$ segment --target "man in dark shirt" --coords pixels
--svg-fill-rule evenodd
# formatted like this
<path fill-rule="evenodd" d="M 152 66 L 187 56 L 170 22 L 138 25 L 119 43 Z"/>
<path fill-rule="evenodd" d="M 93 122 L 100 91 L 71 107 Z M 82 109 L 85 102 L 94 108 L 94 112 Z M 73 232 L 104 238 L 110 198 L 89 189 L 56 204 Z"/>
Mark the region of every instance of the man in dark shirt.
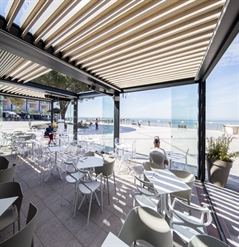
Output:
<path fill-rule="evenodd" d="M 53 140 L 53 128 L 51 123 L 46 129 L 45 134 L 44 132 L 44 137 L 49 137 L 49 140 L 48 145 L 50 145 Z"/>

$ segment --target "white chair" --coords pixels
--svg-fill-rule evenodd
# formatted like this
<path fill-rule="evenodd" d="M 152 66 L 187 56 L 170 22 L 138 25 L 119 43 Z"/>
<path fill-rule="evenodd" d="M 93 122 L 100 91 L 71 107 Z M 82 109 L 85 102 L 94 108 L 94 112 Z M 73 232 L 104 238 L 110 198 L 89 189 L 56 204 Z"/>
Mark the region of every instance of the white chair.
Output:
<path fill-rule="evenodd" d="M 73 205 L 72 209 L 74 210 L 75 202 L 77 191 L 77 187 L 79 182 L 81 178 L 83 178 L 85 174 L 80 172 L 76 167 L 74 163 L 75 162 L 69 162 L 65 161 L 63 166 L 60 167 L 62 168 L 65 176 L 65 182 L 63 183 L 62 190 L 61 201 L 61 205 L 62 205 L 64 190 L 65 186 L 67 183 L 71 184 L 75 184 L 75 194 L 73 200 Z"/>
<path fill-rule="evenodd" d="M 144 170 L 146 171 L 150 171 L 160 169 L 162 168 L 157 167 L 159 166 L 151 162 L 143 162 L 142 165 Z M 153 188 L 153 184 L 151 183 L 146 183 L 148 184 L 144 184 L 144 186 L 148 186 L 147 187 L 152 189 Z M 144 181 L 149 182 L 149 181 L 145 175 L 144 176 Z"/>
<path fill-rule="evenodd" d="M 131 146 L 131 147 L 124 149 L 124 153 L 123 151 L 124 155 L 126 153 L 128 153 L 128 155 L 130 158 L 131 159 L 136 159 L 136 148 L 137 140 L 134 140 Z"/>
<path fill-rule="evenodd" d="M 210 211 L 206 205 L 204 203 L 203 207 L 199 207 L 188 205 L 182 201 L 181 201 L 177 198 L 175 198 L 172 205 L 171 204 L 170 196 L 167 198 L 169 199 L 170 219 L 170 226 L 174 233 L 175 232 L 184 242 L 188 243 L 191 238 L 196 235 L 202 234 L 206 234 L 204 228 L 209 225 L 210 225 L 212 221 L 212 217 L 211 216 Z M 185 212 L 182 212 L 176 209 L 177 206 L 183 207 L 184 211 Z M 192 215 L 189 214 L 189 209 L 192 213 Z M 199 216 L 200 217 L 193 216 L 195 215 Z"/>
<path fill-rule="evenodd" d="M 98 176 L 101 172 L 104 179 L 104 188 L 105 186 L 105 177 L 107 181 L 108 199 L 110 205 L 110 198 L 109 187 L 109 183 L 108 181 L 111 176 L 113 176 L 113 177 L 115 192 L 116 194 L 116 189 L 115 176 L 114 172 L 115 158 L 112 158 L 108 156 L 104 155 L 104 165 L 100 167 L 95 167 L 95 172 Z"/>
<path fill-rule="evenodd" d="M 88 153 L 88 142 L 86 137 L 82 135 L 80 140 L 78 140 L 78 145 L 80 146 L 81 150 L 81 154 L 84 155 L 87 151 Z"/>
<path fill-rule="evenodd" d="M 80 178 L 80 182 L 78 186 L 75 203 L 74 215 L 75 217 L 76 211 L 77 202 L 78 196 L 78 192 L 80 192 L 83 196 L 83 197 L 78 208 L 79 211 L 87 195 L 88 197 L 89 195 L 89 205 L 87 221 L 86 229 L 88 230 L 91 207 L 93 195 L 95 195 L 95 197 L 99 206 L 101 206 L 101 210 L 103 213 L 103 198 L 102 179 L 102 173 L 97 176 L 98 177 L 93 178 L 88 170 L 80 170 L 83 174 L 84 172 L 84 177 L 82 178 Z M 97 190 L 100 190 L 101 196 L 101 204 L 99 201 L 98 197 L 96 193 Z"/>
<path fill-rule="evenodd" d="M 144 206 L 149 207 L 156 211 L 160 210 L 159 209 L 160 196 L 156 190 L 154 188 L 152 184 L 146 181 L 144 181 L 137 176 L 135 176 L 134 183 L 137 189 L 134 193 L 133 207 L 135 207 L 136 200 L 140 206 Z M 148 190 L 144 188 L 145 186 L 150 188 L 150 190 Z"/>
<path fill-rule="evenodd" d="M 184 182 L 191 188 L 193 187 L 195 180 L 195 176 L 192 174 L 184 170 L 172 170 L 170 171 L 174 174 Z M 192 189 L 184 191 L 183 191 L 172 193 L 170 194 L 171 198 L 171 200 L 176 197 L 182 200 L 187 201 L 188 204 L 190 205 L 192 190 Z"/>
<path fill-rule="evenodd" d="M 131 157 L 131 153 L 127 152 L 123 152 L 125 153 L 121 156 L 117 158 L 119 158 L 119 164 L 118 173 L 122 172 L 123 173 L 128 173 L 132 170 L 131 169 L 129 165 L 129 161 Z"/>
<path fill-rule="evenodd" d="M 3 142 L 2 146 L 5 151 L 6 149 L 6 148 L 11 146 L 12 138 L 13 134 L 12 133 L 8 133 L 2 132 L 2 136 Z"/>
<path fill-rule="evenodd" d="M 170 160 L 171 158 L 170 164 L 170 166 L 173 161 L 184 160 L 184 162 L 185 164 L 183 169 L 186 170 L 187 170 L 187 158 L 189 150 L 188 148 L 186 152 L 185 153 L 185 154 L 178 153 L 172 152 L 170 154 Z M 170 169 L 172 168 L 171 166 Z M 173 166 L 174 168 L 174 165 Z M 176 169 L 176 166 L 175 167 Z"/>
<path fill-rule="evenodd" d="M 51 155 L 51 152 L 49 151 L 49 147 L 44 147 L 40 144 L 35 144 L 35 146 L 33 150 L 33 154 L 34 160 L 38 166 L 39 174 L 40 175 L 39 182 L 40 184 L 44 182 L 45 173 L 50 170 L 52 169 L 53 163 L 53 159 Z"/>
<path fill-rule="evenodd" d="M 132 151 L 131 149 L 132 155 L 131 153 L 132 156 L 131 157 L 132 159 L 136 159 L 136 148 L 137 140 L 134 140 L 132 144 L 132 149 L 131 147 Z"/>
<path fill-rule="evenodd" d="M 17 147 L 17 154 L 19 158 L 19 160 L 24 159 L 29 155 L 30 150 L 29 146 L 27 146 L 24 138 L 18 138 L 16 143 Z"/>
<path fill-rule="evenodd" d="M 173 241 L 171 231 L 168 224 L 162 217 L 159 213 L 152 209 L 147 207 L 141 207 L 139 206 L 132 209 L 129 213 L 119 233 L 118 238 L 125 242 L 128 246 L 132 246 L 133 242 L 135 247 L 143 246 L 138 243 L 138 240 L 142 240 L 156 247 L 173 247 Z"/>

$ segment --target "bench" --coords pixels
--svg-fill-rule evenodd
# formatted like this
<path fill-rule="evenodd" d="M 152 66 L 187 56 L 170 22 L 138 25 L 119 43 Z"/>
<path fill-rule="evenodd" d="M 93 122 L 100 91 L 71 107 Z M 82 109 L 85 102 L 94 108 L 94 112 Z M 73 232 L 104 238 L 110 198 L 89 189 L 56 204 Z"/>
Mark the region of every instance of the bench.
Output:
<path fill-rule="evenodd" d="M 179 124 L 178 127 L 178 129 L 187 129 L 187 128 L 186 124 Z"/>

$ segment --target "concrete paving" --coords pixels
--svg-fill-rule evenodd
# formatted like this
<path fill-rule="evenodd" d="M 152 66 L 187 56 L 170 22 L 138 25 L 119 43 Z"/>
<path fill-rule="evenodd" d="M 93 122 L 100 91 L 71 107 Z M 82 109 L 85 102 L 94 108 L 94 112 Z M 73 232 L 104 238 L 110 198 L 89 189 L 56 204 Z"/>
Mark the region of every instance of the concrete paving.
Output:
<path fill-rule="evenodd" d="M 37 223 L 35 233 L 35 247 L 71 247 L 75 246 L 82 247 L 95 246 L 97 247 L 101 245 L 110 230 L 117 236 L 124 221 L 133 204 L 134 179 L 134 175 L 142 174 L 142 168 L 141 163 L 147 159 L 149 150 L 153 144 L 153 137 L 158 134 L 161 138 L 162 147 L 168 150 L 173 150 L 178 152 L 182 152 L 189 147 L 190 143 L 194 143 L 196 139 L 196 130 L 181 130 L 159 127 L 143 126 L 139 128 L 126 125 L 122 131 L 120 136 L 126 142 L 131 143 L 137 139 L 137 159 L 129 164 L 131 171 L 123 173 L 117 173 L 119 162 L 115 166 L 117 189 L 115 194 L 112 179 L 110 182 L 110 190 L 111 204 L 108 203 L 107 190 L 104 190 L 104 211 L 102 215 L 99 207 L 93 201 L 89 230 L 86 232 L 86 221 L 88 205 L 85 202 L 81 210 L 77 212 L 75 219 L 72 214 L 72 201 L 74 197 L 74 185 L 67 185 L 63 197 L 63 205 L 60 204 L 63 181 L 59 179 L 59 175 L 50 176 L 49 180 L 43 184 L 39 184 L 39 176 L 40 172 L 36 164 L 29 159 L 18 159 L 7 150 L 3 155 L 9 159 L 11 165 L 17 163 L 17 169 L 15 180 L 21 184 L 24 194 L 24 198 L 21 213 L 21 225 L 24 226 L 29 202 L 33 202 L 39 210 L 37 219 Z M 206 182 L 205 184 L 222 227 L 222 229 L 226 236 L 229 246 L 238 247 L 239 221 L 238 202 L 239 204 L 239 177 L 231 174 L 228 181 L 226 188 L 220 188 Z M 201 182 L 196 180 L 192 194 L 192 205 L 202 205 L 202 203 L 208 203 Z M 94 126 L 86 130 L 81 131 L 81 135 L 101 136 L 105 132 L 105 140 L 112 141 L 112 133 L 110 127 L 104 127 L 100 125 L 99 132 L 95 130 Z M 28 122 L 3 122 L 1 128 L 2 131 L 10 132 L 14 130 L 28 131 Z M 206 229 L 209 235 L 220 238 L 218 231 L 215 226 L 215 221 Z M 12 226 L 0 233 L 0 242 L 12 235 Z M 174 247 L 187 246 L 174 233 Z M 196 150 L 194 145 L 190 145 L 190 162 L 197 159 L 194 157 Z M 221 131 L 210 131 L 207 135 L 221 135 Z M 238 142 L 238 135 L 232 144 L 233 148 L 237 148 Z M 189 164 L 188 169 L 196 168 L 195 165 Z M 178 162 L 175 165 L 179 167 L 184 163 Z M 109 128 L 108 134 L 105 129 Z"/>
<path fill-rule="evenodd" d="M 38 209 L 34 240 L 35 247 L 100 247 L 109 232 L 113 232 L 117 236 L 127 216 L 133 206 L 133 193 L 136 189 L 134 185 L 134 176 L 141 174 L 143 170 L 141 164 L 134 162 L 128 163 L 130 171 L 124 170 L 118 174 L 119 163 L 115 163 L 116 181 L 116 194 L 115 192 L 112 179 L 109 180 L 110 196 L 110 204 L 109 204 L 106 187 L 104 190 L 104 209 L 102 213 L 95 200 L 93 200 L 89 228 L 86 232 L 86 224 L 88 209 L 88 203 L 86 200 L 81 209 L 76 212 L 76 216 L 73 218 L 72 209 L 72 203 L 75 195 L 73 184 L 67 184 L 63 194 L 63 202 L 61 206 L 62 186 L 64 181 L 60 179 L 58 174 L 55 171 L 48 181 L 41 184 L 39 183 L 40 171 L 36 163 L 32 162 L 30 158 L 23 159 L 19 159 L 12 155 L 5 155 L 10 162 L 10 166 L 16 162 L 17 166 L 15 181 L 20 183 L 24 194 L 21 212 L 21 227 L 25 226 L 25 222 L 29 203 L 32 202 Z M 238 192 L 209 185 L 209 189 L 223 228 L 223 232 L 225 232 L 230 247 L 238 247 L 238 209 L 236 213 L 238 201 Z M 207 200 L 200 181 L 196 181 L 192 190 L 191 205 L 198 205 L 207 204 Z M 210 235 L 220 239 L 219 233 L 214 221 L 205 231 Z M 0 242 L 12 236 L 12 227 L 9 227 L 0 233 Z M 174 243 L 174 247 L 185 247 L 187 246 L 175 233 L 173 236 Z"/>

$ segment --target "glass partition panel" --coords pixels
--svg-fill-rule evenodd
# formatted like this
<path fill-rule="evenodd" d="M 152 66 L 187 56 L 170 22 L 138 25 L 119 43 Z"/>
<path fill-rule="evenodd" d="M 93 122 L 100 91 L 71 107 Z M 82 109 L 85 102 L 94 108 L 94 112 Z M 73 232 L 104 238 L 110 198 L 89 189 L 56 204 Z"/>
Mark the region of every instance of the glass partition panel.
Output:
<path fill-rule="evenodd" d="M 86 138 L 88 141 L 88 144 L 90 140 L 94 145 L 90 145 L 89 149 L 100 152 L 110 152 L 113 147 L 113 101 L 111 97 L 107 96 L 101 97 L 96 97 L 92 99 L 85 99 L 78 102 L 78 139 Z"/>
<path fill-rule="evenodd" d="M 172 169 L 183 169 L 187 170 L 196 175 L 197 175 L 197 159 L 198 151 L 197 147 L 198 141 L 198 135 L 197 131 L 198 125 L 198 84 L 190 84 L 192 85 L 187 85 L 175 87 L 172 87 L 171 92 L 171 99 L 172 103 L 171 108 L 171 148 L 173 155 Z"/>
<path fill-rule="evenodd" d="M 0 144 L 2 147 L 2 141 L 3 143 L 2 136 L 2 127 L 3 113 L 3 96 L 0 95 Z"/>
<path fill-rule="evenodd" d="M 121 95 L 120 102 L 120 135 L 119 137 L 121 142 L 125 142 L 132 148 L 133 143 L 136 141 L 136 157 L 139 162 L 149 161 L 149 153 L 151 148 L 155 145 L 153 144 L 154 136 L 159 136 L 161 141 L 161 147 L 166 150 L 171 150 L 170 140 L 171 142 L 171 130 L 169 127 L 169 123 L 171 120 L 171 90 L 172 89 L 168 88 L 163 89 L 151 90 L 126 94 Z"/>
<path fill-rule="evenodd" d="M 113 145 L 114 147 L 113 138 L 113 122 L 114 114 L 113 110 L 114 104 L 112 97 L 107 96 L 103 96 L 105 97 L 102 97 L 102 119 L 101 124 L 102 122 L 102 144 L 104 147 L 104 152 L 106 152 L 108 153 L 113 151 Z"/>
<path fill-rule="evenodd" d="M 120 141 L 127 143 L 132 147 L 133 142 L 136 141 L 136 152 L 137 160 L 141 162 L 149 160 L 149 155 L 150 149 L 154 146 L 153 141 L 155 136 L 160 136 L 160 147 L 162 148 L 170 154 L 169 158 L 174 169 L 187 169 L 196 174 L 197 168 L 197 128 L 198 124 L 197 119 L 198 112 L 197 107 L 198 96 L 197 91 L 198 85 L 196 84 L 183 86 L 138 92 L 125 95 L 121 95 L 120 102 L 120 112 L 121 116 L 120 123 Z M 172 155 L 172 152 L 176 153 L 178 155 Z M 186 153 L 189 148 L 188 154 Z"/>
<path fill-rule="evenodd" d="M 237 36 L 224 54 L 221 59 L 208 78 L 206 82 L 206 137 L 218 137 L 224 134 L 234 137 L 229 147 L 231 152 L 235 152 L 239 150 L 239 78 L 239 69 L 238 71 L 239 57 L 238 49 L 239 43 L 239 34 Z M 230 175 L 228 180 L 227 185 L 228 186 L 233 183 L 233 180 L 236 181 L 234 178 L 239 176 L 239 157 L 233 161 L 232 169 L 231 167 L 230 171 Z"/>
<path fill-rule="evenodd" d="M 74 107 L 73 103 L 70 103 L 68 106 L 65 116 L 65 121 L 67 125 L 66 124 L 67 128 L 67 133 L 71 135 L 75 134 L 73 132 L 73 127 L 74 111 Z"/>

